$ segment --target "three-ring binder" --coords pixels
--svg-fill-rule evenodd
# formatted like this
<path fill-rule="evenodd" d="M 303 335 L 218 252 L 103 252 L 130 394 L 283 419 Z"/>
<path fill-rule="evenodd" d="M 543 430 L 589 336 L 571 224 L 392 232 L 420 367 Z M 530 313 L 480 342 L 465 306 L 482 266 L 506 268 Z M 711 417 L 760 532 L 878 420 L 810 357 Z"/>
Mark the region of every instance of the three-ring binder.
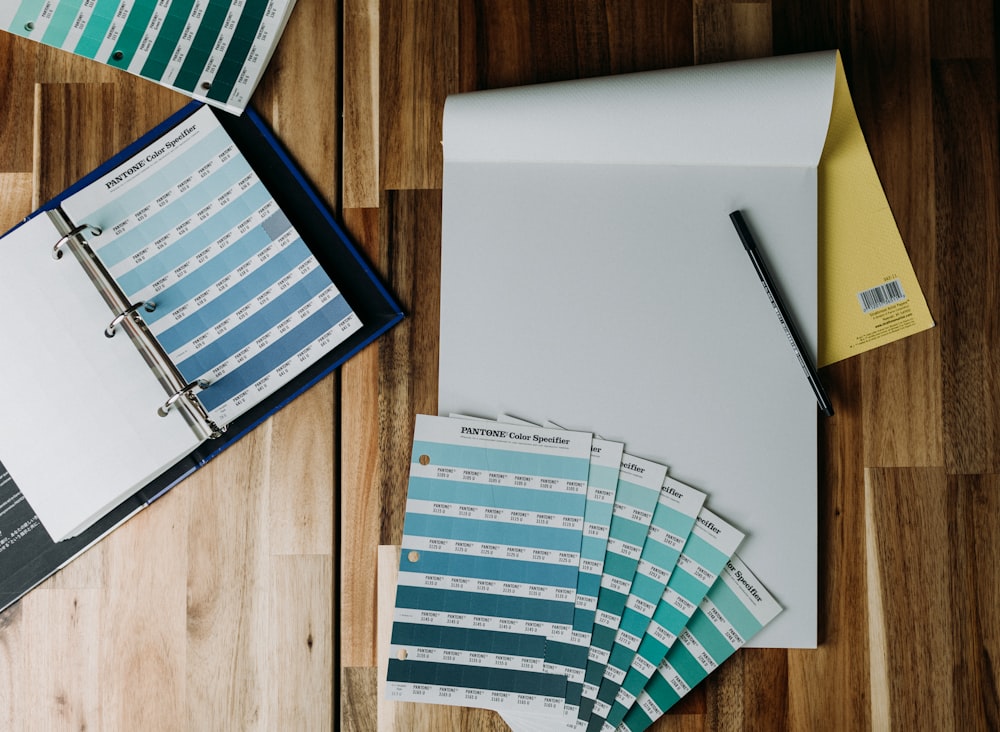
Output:
<path fill-rule="evenodd" d="M 47 212 L 62 237 L 53 246 L 52 257 L 61 260 L 64 250 L 70 250 L 80 263 L 112 311 L 113 317 L 104 330 L 105 337 L 112 338 L 119 329 L 126 332 L 166 391 L 167 400 L 157 408 L 158 414 L 164 417 L 175 410 L 181 413 L 200 439 L 218 437 L 226 429 L 213 422 L 196 395 L 197 391 L 208 387 L 208 381 L 187 382 L 152 333 L 141 316 L 142 311 L 153 312 L 156 306 L 153 300 L 131 302 L 96 255 L 86 236 L 101 236 L 102 228 L 90 223 L 74 224 L 62 209 L 57 207 Z"/>
<path fill-rule="evenodd" d="M 155 301 L 149 301 L 142 301 L 132 304 L 113 318 L 105 330 L 105 336 L 109 338 L 113 337 L 117 331 L 118 326 L 127 318 L 131 316 L 138 317 L 138 312 L 140 308 L 152 313 L 155 309 Z"/>
<path fill-rule="evenodd" d="M 202 379 L 187 385 L 171 394 L 165 402 L 157 411 L 160 416 L 164 417 L 169 413 L 176 403 L 183 399 L 195 399 L 195 389 L 204 389 L 210 384 Z"/>
<path fill-rule="evenodd" d="M 74 227 L 60 238 L 53 247 L 52 254 L 53 258 L 57 260 L 63 256 L 62 247 L 76 237 L 89 229 L 93 235 L 98 236 L 102 233 L 102 228 L 87 224 L 83 224 Z"/>

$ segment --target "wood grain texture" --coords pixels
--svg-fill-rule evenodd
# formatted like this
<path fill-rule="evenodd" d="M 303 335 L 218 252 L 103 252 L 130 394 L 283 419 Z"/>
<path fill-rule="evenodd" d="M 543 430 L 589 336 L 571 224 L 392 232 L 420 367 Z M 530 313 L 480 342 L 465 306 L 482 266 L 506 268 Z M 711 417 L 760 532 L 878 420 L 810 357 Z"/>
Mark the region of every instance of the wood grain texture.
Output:
<path fill-rule="evenodd" d="M 6 71 L 0 79 L 0 93 L 4 102 L 0 115 L 0 138 L 5 142 L 0 148 L 0 168 L 4 173 L 31 172 L 33 164 L 33 135 L 25 134 L 23 125 L 33 119 L 35 72 L 36 66 L 35 61 L 38 45 L 24 39 L 11 37 L 0 45 L 0 64 Z"/>
<path fill-rule="evenodd" d="M 329 728 L 334 714 L 334 698 L 331 692 L 331 682 L 335 672 L 333 661 L 335 642 L 331 588 L 335 563 L 329 552 L 308 555 L 291 554 L 272 558 L 270 569 L 268 635 L 267 688 L 272 689 L 265 729 L 321 730 Z"/>
<path fill-rule="evenodd" d="M 23 214 L 18 212 L 18 209 L 30 208 L 33 197 L 33 177 L 31 171 L 26 172 L 0 172 L 0 198 L 5 204 L 0 210 L 0 229 L 5 231 L 14 226 L 23 218 Z"/>
<path fill-rule="evenodd" d="M 505 728 L 492 712 L 379 702 L 378 638 L 386 632 L 385 586 L 395 565 L 385 550 L 401 536 L 413 415 L 436 411 L 443 104 L 448 93 L 836 47 L 841 50 L 862 128 L 938 328 L 823 370 L 838 412 L 820 425 L 820 642 L 818 650 L 742 650 L 654 727 L 658 730 L 986 730 L 999 728 L 1000 579 L 993 559 L 1000 553 L 998 267 L 1000 240 L 996 10 L 989 0 L 953 4 L 935 0 L 593 0 L 418 0 L 300 0 L 254 101 L 407 311 L 407 321 L 0 616 L 0 728 L 15 730 L 346 729 L 473 730 Z M 114 70 L 0 32 L 0 137 L 0 229 L 8 227 L 186 102 L 185 97 Z"/>
<path fill-rule="evenodd" d="M 102 544 L 104 581 L 96 608 L 101 621 L 94 649 L 97 662 L 95 688 L 99 692 L 97 726 L 118 729 L 142 727 L 146 718 L 169 720 L 184 706 L 187 694 L 187 588 L 186 579 L 188 543 L 185 527 L 189 507 L 183 496 L 177 494 L 164 501 L 157 511 L 147 511 L 120 528 L 113 540 Z M 133 559 L 150 544 L 173 549 L 157 558 L 155 571 Z M 123 672 L 134 678 L 162 679 L 161 685 L 146 684 L 130 688 L 115 683 L 105 684 L 101 680 L 114 678 Z"/>
<path fill-rule="evenodd" d="M 731 2 L 727 0 L 698 0 L 694 4 L 695 63 L 701 64 L 761 57 L 772 55 L 771 24 L 771 5 L 765 2 Z"/>
<path fill-rule="evenodd" d="M 388 191 L 384 199 L 381 236 L 389 265 L 388 281 L 408 315 L 407 320 L 387 334 L 380 344 L 380 397 L 386 411 L 382 415 L 386 421 L 379 428 L 379 454 L 381 503 L 380 522 L 380 544 L 397 544 L 401 539 L 406 490 L 410 459 L 414 414 L 437 412 L 437 352 L 439 300 L 440 222 L 441 200 L 440 191 L 407 191 Z"/>
<path fill-rule="evenodd" d="M 948 476 L 943 468 L 904 468 L 900 469 L 870 469 L 867 473 L 872 570 L 879 577 L 880 615 L 871 621 L 881 627 L 882 643 L 872 645 L 872 674 L 884 696 L 879 714 L 895 729 L 995 729 L 997 722 L 996 671 L 993 664 L 997 651 L 995 590 L 998 575 L 991 555 L 979 553 L 996 548 L 996 530 L 984 529 L 984 517 L 997 515 L 996 476 Z"/>
<path fill-rule="evenodd" d="M 344 188 L 343 203 L 344 209 L 363 208 L 377 208 L 379 204 L 379 119 L 379 75 L 380 67 L 378 35 L 380 14 L 378 0 L 343 0 L 343 53 L 345 58 L 343 88 L 344 159 L 343 182 Z"/>
<path fill-rule="evenodd" d="M 457 91 L 458 61 L 455 52 L 458 33 L 458 13 L 453 3 L 422 0 L 381 0 L 379 16 L 379 81 L 380 185 L 384 190 L 440 188 L 442 167 L 441 132 L 444 99 L 449 93 Z"/>
<path fill-rule="evenodd" d="M 283 145 L 328 205 L 337 206 L 340 196 L 340 137 L 341 75 L 337 72 L 341 50 L 339 37 L 340 3 L 309 0 L 296 6 L 262 80 L 253 98 L 253 105 L 268 122 Z"/>
<path fill-rule="evenodd" d="M 379 431 L 371 426 L 380 424 L 380 353 L 383 345 L 379 343 L 363 352 L 342 367 L 341 372 L 343 407 L 341 414 L 340 530 L 339 545 L 348 548 L 342 555 L 339 592 L 340 661 L 345 668 L 374 666 L 375 661 L 375 585 L 368 570 L 375 561 L 375 549 L 380 542 L 381 489 Z M 378 262 L 379 242 L 378 209 L 350 209 L 345 211 L 345 221 L 349 232 Z"/>
<path fill-rule="evenodd" d="M 946 60 L 932 64 L 932 86 L 934 90 L 935 156 L 935 213 L 939 243 L 937 254 L 943 378 L 943 429 L 946 467 L 952 472 L 969 473 L 997 472 L 1000 461 L 998 396 L 992 375 L 1000 364 L 998 289 L 995 273 L 1000 262 L 1000 216 L 998 210 L 998 171 L 996 74 L 993 60 Z"/>

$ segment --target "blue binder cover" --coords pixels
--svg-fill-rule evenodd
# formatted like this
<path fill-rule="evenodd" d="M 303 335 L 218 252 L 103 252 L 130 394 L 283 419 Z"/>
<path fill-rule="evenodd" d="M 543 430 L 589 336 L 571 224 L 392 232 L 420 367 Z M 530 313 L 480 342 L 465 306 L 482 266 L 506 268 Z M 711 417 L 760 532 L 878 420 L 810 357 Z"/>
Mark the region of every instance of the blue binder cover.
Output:
<path fill-rule="evenodd" d="M 277 207 L 277 219 L 298 234 L 312 258 L 334 285 L 337 299 L 350 303 L 335 312 L 353 311 L 354 322 L 334 344 L 281 382 L 277 389 L 266 391 L 253 406 L 239 412 L 218 431 L 79 534 L 54 542 L 2 463 L 8 459 L 0 444 L 0 610 L 4 609 L 81 552 L 234 443 L 402 319 L 402 309 L 346 235 L 326 206 L 261 118 L 250 108 L 239 118 L 194 101 L 183 108 L 26 218 L 24 222 L 62 209 L 68 199 L 109 174 L 141 152 L 190 128 L 192 115 L 211 113 L 248 163 L 255 180 L 263 183 Z M 166 342 L 166 333 L 156 339 Z"/>

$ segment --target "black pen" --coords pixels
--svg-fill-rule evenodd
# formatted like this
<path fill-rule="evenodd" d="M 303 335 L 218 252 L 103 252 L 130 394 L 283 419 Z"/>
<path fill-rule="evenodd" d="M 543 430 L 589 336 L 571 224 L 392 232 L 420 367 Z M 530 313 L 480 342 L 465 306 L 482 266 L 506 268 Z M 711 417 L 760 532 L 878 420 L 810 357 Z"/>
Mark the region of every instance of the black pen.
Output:
<path fill-rule="evenodd" d="M 802 369 L 816 396 L 820 408 L 826 416 L 833 416 L 832 404 L 821 383 L 815 366 L 805 356 L 806 352 L 802 341 L 769 271 L 753 236 L 740 210 L 731 212 L 730 217 L 768 296 Z"/>

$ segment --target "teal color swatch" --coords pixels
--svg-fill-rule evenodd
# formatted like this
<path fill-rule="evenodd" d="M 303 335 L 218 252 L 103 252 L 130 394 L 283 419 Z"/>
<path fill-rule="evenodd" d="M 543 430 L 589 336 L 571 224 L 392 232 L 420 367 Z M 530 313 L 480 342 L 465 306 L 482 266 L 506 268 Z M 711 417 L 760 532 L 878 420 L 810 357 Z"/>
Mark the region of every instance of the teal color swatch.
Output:
<path fill-rule="evenodd" d="M 276 46 L 295 0 L 172 0 L 168 4 L 158 0 L 22 0 L 0 14 L 7 31 L 137 75 L 204 100 L 235 113 L 242 112 Z"/>
<path fill-rule="evenodd" d="M 586 722 L 590 717 L 632 585 L 667 470 L 665 466 L 627 454 L 623 459 L 615 505 L 609 532 L 609 539 L 593 628 L 590 648 L 577 718 Z"/>
<path fill-rule="evenodd" d="M 653 614 L 651 621 L 605 719 L 609 726 L 614 727 L 620 722 L 659 664 L 689 621 L 697 606 L 709 590 L 745 535 L 707 509 L 703 507 L 675 569 Z"/>
<path fill-rule="evenodd" d="M 661 488 L 659 498 L 631 591 L 597 696 L 588 725 L 588 731 L 600 730 L 636 654 L 637 649 L 649 626 L 651 619 L 690 535 L 706 498 L 705 494 L 668 477 Z"/>
<path fill-rule="evenodd" d="M 546 647 L 545 659 L 547 664 L 557 665 L 567 677 L 567 685 L 564 714 L 568 720 L 575 720 L 579 706 L 604 564 L 624 445 L 604 440 L 593 439 L 591 457 L 577 587 L 572 629 L 569 640 L 550 640 Z"/>
<path fill-rule="evenodd" d="M 782 609 L 738 556 L 734 556 L 697 608 L 688 624 L 624 718 L 621 727 L 632 732 L 640 732 L 648 727 L 777 615 Z M 614 730 L 610 723 L 604 730 Z"/>

